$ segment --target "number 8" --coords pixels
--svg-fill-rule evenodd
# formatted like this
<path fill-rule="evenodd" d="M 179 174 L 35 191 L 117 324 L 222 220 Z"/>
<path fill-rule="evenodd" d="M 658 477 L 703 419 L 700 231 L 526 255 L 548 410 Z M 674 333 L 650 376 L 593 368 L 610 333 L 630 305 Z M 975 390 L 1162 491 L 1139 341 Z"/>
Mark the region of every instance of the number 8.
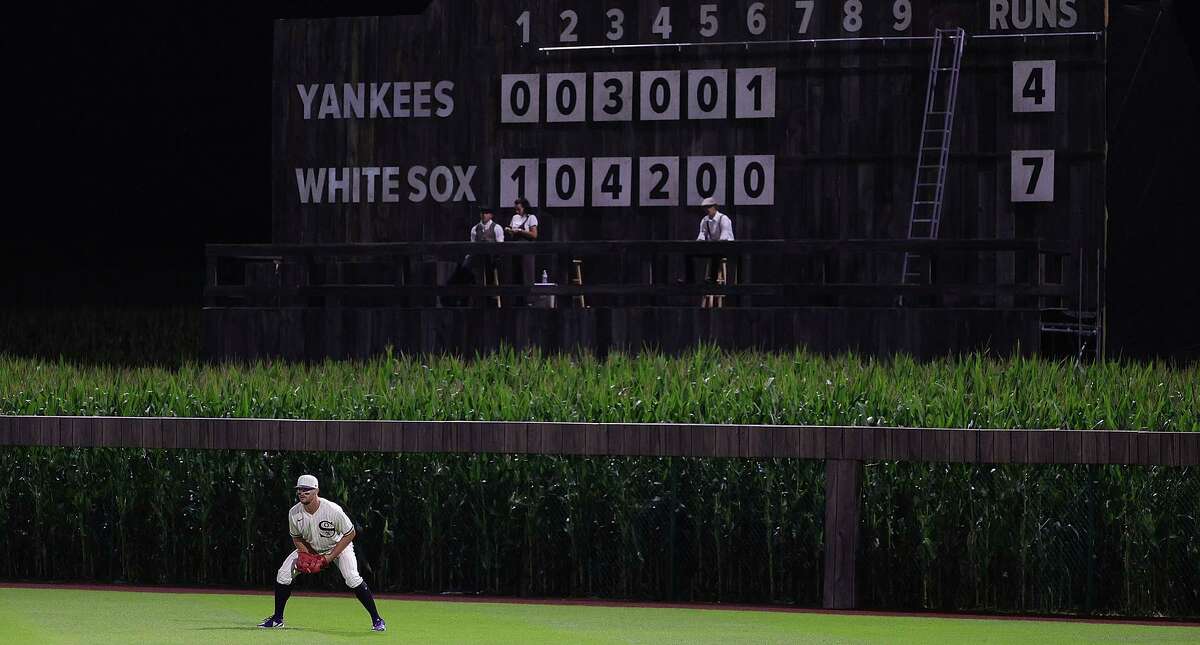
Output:
<path fill-rule="evenodd" d="M 863 9 L 862 0 L 846 0 L 844 4 L 844 12 L 843 27 L 845 31 L 853 33 L 860 31 L 863 25 L 861 14 Z"/>

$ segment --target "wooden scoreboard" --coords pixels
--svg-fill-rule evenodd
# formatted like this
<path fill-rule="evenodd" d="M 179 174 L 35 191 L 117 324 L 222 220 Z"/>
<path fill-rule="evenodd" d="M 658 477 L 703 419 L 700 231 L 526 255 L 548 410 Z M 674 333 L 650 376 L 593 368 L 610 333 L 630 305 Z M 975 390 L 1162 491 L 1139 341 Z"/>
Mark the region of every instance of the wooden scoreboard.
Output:
<path fill-rule="evenodd" d="M 701 198 L 713 195 L 734 220 L 738 239 L 896 237 L 905 236 L 934 28 L 961 25 L 967 33 L 945 196 L 944 237 L 1036 236 L 1096 247 L 1104 210 L 1104 3 L 1100 0 L 825 0 L 606 2 L 559 0 L 477 2 L 434 0 L 420 16 L 278 21 L 275 42 L 273 168 L 275 241 L 280 242 L 369 242 L 464 239 L 478 203 L 510 208 L 519 193 L 546 215 L 548 234 L 559 240 L 695 238 Z"/>
<path fill-rule="evenodd" d="M 278 21 L 274 41 L 272 165 L 272 232 L 275 244 L 337 244 L 464 241 L 482 203 L 499 207 L 498 222 L 507 223 L 515 197 L 527 197 L 549 241 L 695 240 L 704 197 L 714 197 L 732 220 L 737 240 L 903 240 L 908 238 L 935 30 L 960 27 L 965 34 L 938 236 L 942 240 L 1038 240 L 1065 253 L 1035 269 L 1000 253 L 945 264 L 941 273 L 997 285 L 1027 278 L 1036 269 L 1069 286 L 1094 277 L 1103 264 L 1105 209 L 1105 0 L 504 0 L 485 2 L 434 0 L 419 15 Z M 760 283 L 773 276 L 831 276 L 845 283 L 901 283 L 900 255 L 892 262 L 754 257 L 745 274 Z M 1072 303 L 1075 310 L 1099 310 L 1099 298 L 1091 294 Z M 588 267 L 599 282 L 612 267 L 599 259 Z"/>

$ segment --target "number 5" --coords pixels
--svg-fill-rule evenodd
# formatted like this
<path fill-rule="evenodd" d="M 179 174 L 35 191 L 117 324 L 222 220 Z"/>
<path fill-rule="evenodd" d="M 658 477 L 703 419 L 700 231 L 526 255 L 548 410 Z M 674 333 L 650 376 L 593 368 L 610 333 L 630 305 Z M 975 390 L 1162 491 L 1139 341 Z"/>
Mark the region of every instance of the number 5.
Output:
<path fill-rule="evenodd" d="M 702 4 L 700 7 L 700 19 L 701 27 L 699 32 L 702 37 L 709 38 L 717 34 L 718 30 L 718 19 L 716 15 L 717 4 Z"/>

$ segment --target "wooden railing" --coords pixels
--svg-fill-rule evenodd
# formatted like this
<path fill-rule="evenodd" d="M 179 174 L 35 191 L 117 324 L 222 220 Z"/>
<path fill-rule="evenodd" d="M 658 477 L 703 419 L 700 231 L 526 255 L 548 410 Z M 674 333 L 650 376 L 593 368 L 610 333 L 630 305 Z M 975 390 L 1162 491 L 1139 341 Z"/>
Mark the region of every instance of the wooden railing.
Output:
<path fill-rule="evenodd" d="M 0 446 L 122 447 L 156 449 L 226 449 L 233 450 L 449 453 L 504 453 L 558 455 L 819 459 L 826 460 L 823 606 L 843 610 L 856 607 L 856 559 L 858 552 L 863 463 L 869 461 L 913 461 L 988 464 L 1120 464 L 1189 467 L 1200 465 L 1200 432 L 1143 432 L 1072 430 L 1001 430 L 799 426 L 511 422 L 347 421 L 169 418 L 0 416 Z"/>
<path fill-rule="evenodd" d="M 758 240 L 719 242 L 671 241 L 598 241 L 483 244 L 466 242 L 419 242 L 376 244 L 247 245 L 209 245 L 205 301 L 210 306 L 334 306 L 359 304 L 427 307 L 446 306 L 452 297 L 478 304 L 494 301 L 494 297 L 583 296 L 588 304 L 673 306 L 695 306 L 702 295 L 726 295 L 725 306 L 841 305 L 846 304 L 889 305 L 905 295 L 908 303 L 987 307 L 1031 306 L 1040 299 L 1069 297 L 1073 293 L 1062 285 L 1042 283 L 1045 264 L 1064 255 L 1033 240 Z M 499 285 L 446 284 L 448 271 L 466 255 L 483 253 L 496 260 L 535 255 L 535 281 L 545 270 L 555 285 L 520 284 L 522 277 L 504 274 Z M 922 284 L 900 284 L 899 270 L 906 251 L 930 259 L 931 277 Z M 730 273 L 726 284 L 705 283 L 703 263 L 714 257 L 727 258 Z M 984 256 L 1006 257 L 1012 276 L 1001 279 L 997 270 L 982 278 L 974 267 Z M 582 284 L 572 284 L 576 260 L 582 261 Z M 563 306 L 571 304 L 571 298 L 558 298 Z"/>

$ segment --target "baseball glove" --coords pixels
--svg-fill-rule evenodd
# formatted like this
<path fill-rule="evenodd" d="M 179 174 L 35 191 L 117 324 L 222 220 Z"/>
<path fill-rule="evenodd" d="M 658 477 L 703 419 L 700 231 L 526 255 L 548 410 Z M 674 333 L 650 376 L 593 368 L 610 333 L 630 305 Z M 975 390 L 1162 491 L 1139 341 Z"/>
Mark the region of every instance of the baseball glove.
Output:
<path fill-rule="evenodd" d="M 316 573 L 322 570 L 326 563 L 325 558 L 319 554 L 307 553 L 300 553 L 296 564 L 296 568 L 303 573 Z"/>

